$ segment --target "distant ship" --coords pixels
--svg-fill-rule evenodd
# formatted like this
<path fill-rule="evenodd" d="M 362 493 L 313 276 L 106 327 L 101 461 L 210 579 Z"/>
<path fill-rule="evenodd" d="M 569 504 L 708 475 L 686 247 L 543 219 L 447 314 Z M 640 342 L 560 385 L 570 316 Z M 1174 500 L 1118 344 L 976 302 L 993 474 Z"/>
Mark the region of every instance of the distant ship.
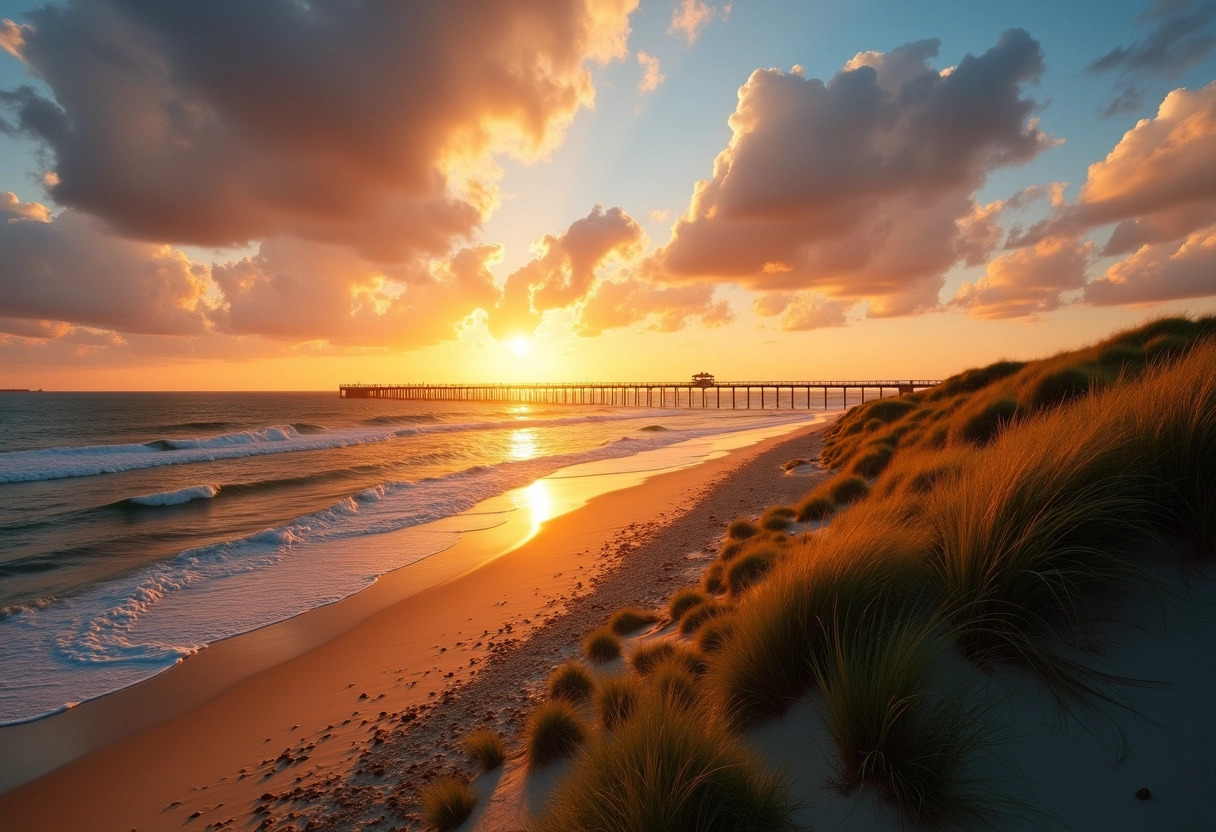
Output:
<path fill-rule="evenodd" d="M 40 388 L 36 391 L 26 388 L 0 388 L 0 393 L 19 393 L 40 392 L 44 391 Z"/>

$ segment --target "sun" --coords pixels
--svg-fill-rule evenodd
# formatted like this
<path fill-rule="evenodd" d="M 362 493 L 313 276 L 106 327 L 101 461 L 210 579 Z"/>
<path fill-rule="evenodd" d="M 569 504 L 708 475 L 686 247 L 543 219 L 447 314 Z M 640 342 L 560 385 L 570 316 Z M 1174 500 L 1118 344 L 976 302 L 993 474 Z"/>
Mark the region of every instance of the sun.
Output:
<path fill-rule="evenodd" d="M 511 339 L 508 343 L 511 350 L 518 356 L 524 356 L 530 353 L 531 347 L 530 341 L 526 338 L 519 336 Z"/>

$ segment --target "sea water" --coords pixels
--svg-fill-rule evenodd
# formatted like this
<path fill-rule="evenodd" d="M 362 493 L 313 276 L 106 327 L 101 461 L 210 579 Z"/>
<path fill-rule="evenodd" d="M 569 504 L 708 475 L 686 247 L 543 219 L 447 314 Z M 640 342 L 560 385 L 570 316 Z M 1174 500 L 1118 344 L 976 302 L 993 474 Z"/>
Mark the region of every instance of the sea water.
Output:
<path fill-rule="evenodd" d="M 0 393 L 0 725 L 34 719 L 146 679 L 217 640 L 258 628 L 354 594 L 384 574 L 448 548 L 464 533 L 502 523 L 503 511 L 473 512 L 478 504 L 580 463 L 600 461 L 597 471 L 629 471 L 638 454 L 750 429 L 808 421 L 814 412 L 754 404 L 752 409 L 688 408 L 651 409 L 479 402 L 348 400 L 326 393 Z M 392 533 L 392 546 L 360 545 Z"/>

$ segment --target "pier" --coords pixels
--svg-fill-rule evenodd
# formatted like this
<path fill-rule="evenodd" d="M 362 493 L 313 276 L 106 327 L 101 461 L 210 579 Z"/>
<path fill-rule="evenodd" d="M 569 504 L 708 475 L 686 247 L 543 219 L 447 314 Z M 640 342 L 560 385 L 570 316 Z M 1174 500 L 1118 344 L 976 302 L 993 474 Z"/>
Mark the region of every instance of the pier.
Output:
<path fill-rule="evenodd" d="M 549 404 L 567 404 L 657 408 L 812 409 L 822 404 L 822 409 L 829 409 L 829 391 L 838 391 L 841 409 L 848 407 L 850 390 L 855 394 L 854 403 L 865 402 L 869 391 L 871 398 L 905 394 L 938 385 L 938 380 L 720 381 L 707 374 L 699 374 L 689 381 L 433 384 L 341 384 L 338 392 L 342 398 L 453 401 L 492 401 Z"/>

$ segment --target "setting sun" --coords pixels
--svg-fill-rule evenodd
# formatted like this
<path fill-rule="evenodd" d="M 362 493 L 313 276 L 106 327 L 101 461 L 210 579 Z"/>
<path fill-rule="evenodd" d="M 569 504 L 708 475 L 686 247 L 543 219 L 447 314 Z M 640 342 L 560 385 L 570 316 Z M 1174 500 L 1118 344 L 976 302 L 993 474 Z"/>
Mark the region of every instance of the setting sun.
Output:
<path fill-rule="evenodd" d="M 510 348 L 517 356 L 524 356 L 530 353 L 531 349 L 531 343 L 527 338 L 521 337 L 516 337 L 507 342 Z"/>

